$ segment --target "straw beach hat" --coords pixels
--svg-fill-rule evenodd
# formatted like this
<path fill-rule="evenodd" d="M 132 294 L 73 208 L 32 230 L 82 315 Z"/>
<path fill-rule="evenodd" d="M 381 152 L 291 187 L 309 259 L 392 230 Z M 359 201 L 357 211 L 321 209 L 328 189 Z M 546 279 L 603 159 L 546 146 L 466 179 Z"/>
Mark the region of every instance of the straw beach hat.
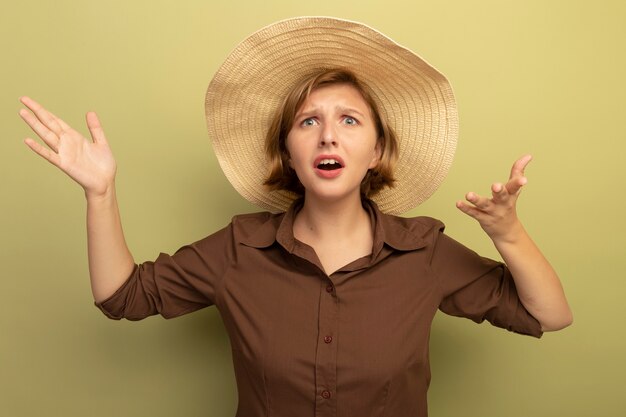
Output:
<path fill-rule="evenodd" d="M 285 211 L 298 195 L 287 191 L 268 191 L 263 184 L 269 170 L 264 150 L 264 140 L 272 118 L 285 97 L 295 84 L 314 70 L 344 68 L 351 70 L 371 89 L 380 111 L 395 131 L 398 139 L 399 155 L 394 175 L 397 180 L 394 187 L 383 189 L 372 198 L 384 213 L 399 214 L 415 207 L 428 198 L 440 185 L 452 163 L 458 135 L 457 109 L 451 86 L 443 75 L 413 52 L 399 45 L 379 32 L 361 23 L 326 17 L 300 17 L 277 22 L 254 33 L 240 43 L 217 71 L 207 90 L 205 104 L 208 131 L 219 163 L 229 181 L 244 198 L 272 212 Z"/>

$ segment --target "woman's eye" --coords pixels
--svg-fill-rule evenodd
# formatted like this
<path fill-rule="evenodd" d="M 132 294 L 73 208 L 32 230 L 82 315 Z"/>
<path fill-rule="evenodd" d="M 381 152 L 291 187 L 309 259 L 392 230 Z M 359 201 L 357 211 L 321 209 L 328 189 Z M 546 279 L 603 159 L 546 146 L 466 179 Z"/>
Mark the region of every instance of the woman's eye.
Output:
<path fill-rule="evenodd" d="M 301 124 L 303 125 L 301 126 L 311 126 L 315 125 L 315 120 L 312 118 L 306 118 L 308 119 L 304 119 Z"/>
<path fill-rule="evenodd" d="M 344 122 L 349 125 L 357 125 L 358 123 L 358 122 L 355 118 L 348 116 L 344 119 Z"/>

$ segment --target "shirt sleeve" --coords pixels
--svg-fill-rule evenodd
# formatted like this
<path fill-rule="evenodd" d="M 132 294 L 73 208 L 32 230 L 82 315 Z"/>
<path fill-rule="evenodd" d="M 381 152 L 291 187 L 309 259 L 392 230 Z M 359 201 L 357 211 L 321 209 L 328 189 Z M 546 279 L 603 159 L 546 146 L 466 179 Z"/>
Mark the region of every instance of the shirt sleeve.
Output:
<path fill-rule="evenodd" d="M 166 318 L 173 318 L 215 304 L 217 292 L 221 284 L 222 277 L 233 259 L 232 223 L 219 231 L 197 242 L 181 247 L 172 256 L 161 252 L 155 260 L 135 265 L 131 275 L 119 289 L 107 299 L 95 304 L 107 317 L 118 320 L 124 318 L 131 320 L 140 320 L 151 315 L 160 314 Z"/>
<path fill-rule="evenodd" d="M 513 278 L 508 268 L 504 263 L 482 257 L 473 251 L 443 233 L 444 227 L 442 223 L 435 235 L 434 249 L 432 257 L 432 267 L 439 280 L 442 292 L 442 300 L 438 309 L 450 315 L 468 318 L 479 324 L 486 319 L 492 324 L 510 331 L 540 338 L 543 334 L 540 324 L 526 309 L 520 301 Z"/>

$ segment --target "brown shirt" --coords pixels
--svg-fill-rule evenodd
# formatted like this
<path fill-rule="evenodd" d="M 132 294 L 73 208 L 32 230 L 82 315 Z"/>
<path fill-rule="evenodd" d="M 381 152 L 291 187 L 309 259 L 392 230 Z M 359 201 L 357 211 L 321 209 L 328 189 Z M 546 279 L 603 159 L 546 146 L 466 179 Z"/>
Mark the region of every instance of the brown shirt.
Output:
<path fill-rule="evenodd" d="M 161 253 L 155 261 L 137 265 L 131 277 L 113 296 L 97 305 L 110 318 L 136 320 L 159 313 L 168 319 L 215 304 L 221 314 L 230 339 L 239 399 L 236 417 L 331 417 L 427 417 L 426 394 L 430 379 L 428 344 L 432 319 L 438 309 L 452 315 L 466 317 L 479 323 L 486 319 L 494 325 L 516 332 L 541 337 L 541 327 L 520 303 L 511 275 L 504 264 L 481 257 L 444 234 L 442 222 L 428 217 L 402 218 L 381 213 L 373 202 L 364 202 L 373 223 L 374 241 L 371 255 L 359 258 L 327 277 L 312 247 L 294 239 L 292 228 L 295 214 L 302 204 L 299 200 L 285 214 L 258 213 L 235 216 L 227 227 L 199 241 L 181 248 L 172 256 Z"/>

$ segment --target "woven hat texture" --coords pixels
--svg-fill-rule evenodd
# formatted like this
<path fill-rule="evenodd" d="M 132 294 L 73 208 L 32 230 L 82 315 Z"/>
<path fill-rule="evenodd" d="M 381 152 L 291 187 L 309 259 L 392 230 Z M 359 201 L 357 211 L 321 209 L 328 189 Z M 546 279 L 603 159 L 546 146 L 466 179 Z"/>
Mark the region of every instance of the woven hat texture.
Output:
<path fill-rule="evenodd" d="M 395 172 L 396 182 L 395 187 L 382 189 L 373 199 L 382 211 L 391 214 L 400 214 L 414 208 L 429 197 L 439 186 L 450 168 L 456 147 L 458 132 L 458 118 L 456 104 L 451 86 L 443 75 L 413 52 L 364 24 L 341 19 L 325 17 L 299 17 L 278 22 L 261 29 L 244 40 L 235 48 L 215 74 L 206 92 L 205 107 L 208 131 L 218 160 L 223 171 L 236 190 L 246 199 L 272 212 L 285 211 L 297 196 L 289 191 L 268 191 L 263 184 L 269 170 L 264 151 L 265 136 L 275 112 L 294 85 L 304 77 L 319 69 L 346 68 L 354 72 L 371 90 L 380 110 L 395 131 L 399 145 L 399 157 Z"/>

